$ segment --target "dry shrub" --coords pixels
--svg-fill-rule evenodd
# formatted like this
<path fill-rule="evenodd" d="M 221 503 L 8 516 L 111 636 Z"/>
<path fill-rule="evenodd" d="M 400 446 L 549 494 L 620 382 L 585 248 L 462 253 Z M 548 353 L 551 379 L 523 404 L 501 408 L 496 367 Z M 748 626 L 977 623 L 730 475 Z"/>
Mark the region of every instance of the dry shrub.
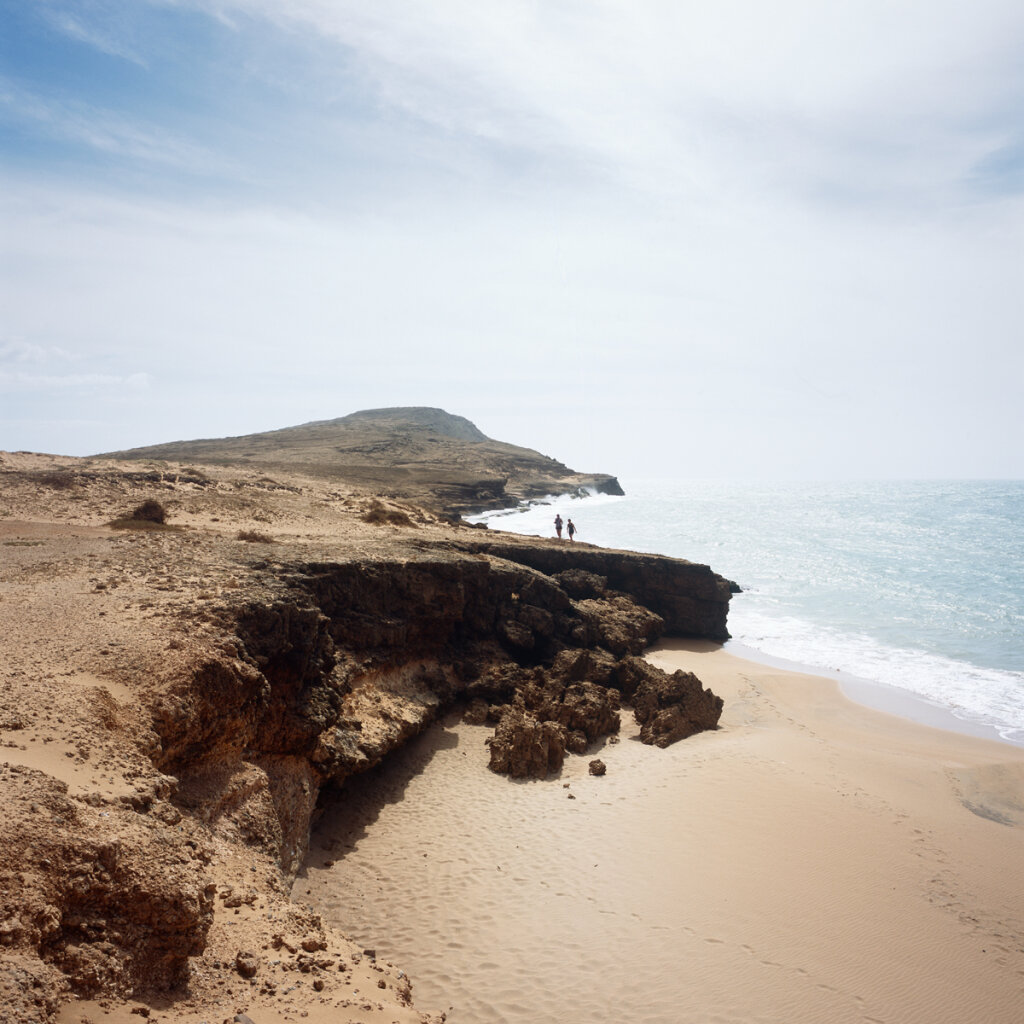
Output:
<path fill-rule="evenodd" d="M 179 528 L 166 524 L 167 511 L 161 503 L 153 499 L 147 499 L 127 516 L 118 517 L 109 524 L 113 528 L 120 529 L 151 530 L 173 530 Z"/>
<path fill-rule="evenodd" d="M 132 519 L 156 523 L 161 524 L 165 523 L 167 515 L 166 510 L 162 504 L 154 499 L 148 499 L 131 512 Z"/>
<path fill-rule="evenodd" d="M 254 530 L 240 530 L 237 535 L 237 539 L 243 541 L 251 543 L 275 543 L 274 538 L 267 534 Z"/>
<path fill-rule="evenodd" d="M 375 524 L 386 524 L 400 526 L 410 526 L 414 525 L 408 514 L 399 510 L 388 508 L 375 499 L 369 510 L 361 517 L 363 521 Z"/>

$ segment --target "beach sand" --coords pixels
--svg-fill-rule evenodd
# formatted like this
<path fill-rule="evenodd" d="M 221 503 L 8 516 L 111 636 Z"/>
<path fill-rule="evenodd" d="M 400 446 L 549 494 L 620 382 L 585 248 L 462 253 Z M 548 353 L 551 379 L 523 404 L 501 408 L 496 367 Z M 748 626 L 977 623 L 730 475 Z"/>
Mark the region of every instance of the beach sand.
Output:
<path fill-rule="evenodd" d="M 306 868 L 293 895 L 409 972 L 418 1008 L 448 1011 L 451 1024 L 510 1022 L 764 1022 L 1017 1023 L 1024 1012 L 1024 749 L 921 725 L 851 703 L 833 681 L 739 659 L 709 643 L 662 644 L 649 658 L 666 670 L 690 669 L 726 701 L 721 727 L 661 750 L 640 744 L 628 712 L 620 740 L 570 760 L 557 780 L 515 783 L 487 771 L 486 728 L 449 720 L 415 741 L 378 774 L 351 782 L 319 826 Z M 600 756 L 609 766 L 604 778 L 588 775 L 588 760 Z"/>

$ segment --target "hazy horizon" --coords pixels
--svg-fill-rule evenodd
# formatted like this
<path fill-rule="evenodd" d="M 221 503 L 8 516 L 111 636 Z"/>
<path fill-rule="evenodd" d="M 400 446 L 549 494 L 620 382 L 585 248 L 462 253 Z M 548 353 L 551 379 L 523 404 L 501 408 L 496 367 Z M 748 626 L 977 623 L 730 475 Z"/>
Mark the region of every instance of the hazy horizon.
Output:
<path fill-rule="evenodd" d="M 1013 479 L 1024 478 L 1024 203 L 1024 8 L 1004 0 L 838 4 L 728 0 L 713 7 L 661 0 L 497 3 L 291 0 L 0 0 L 0 448 L 84 455 L 180 440 L 245 435 L 387 406 L 432 406 L 469 419 L 488 436 L 547 453 L 577 470 L 637 477 Z"/>

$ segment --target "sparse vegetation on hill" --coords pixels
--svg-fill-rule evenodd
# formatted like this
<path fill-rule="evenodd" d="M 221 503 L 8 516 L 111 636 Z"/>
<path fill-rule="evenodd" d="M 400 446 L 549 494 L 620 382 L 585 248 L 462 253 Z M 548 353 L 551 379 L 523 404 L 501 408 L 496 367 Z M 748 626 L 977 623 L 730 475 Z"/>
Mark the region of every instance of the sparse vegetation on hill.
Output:
<path fill-rule="evenodd" d="M 520 500 L 590 488 L 607 493 L 622 494 L 616 478 L 605 474 L 582 474 L 533 450 L 490 439 L 468 420 L 437 408 L 370 409 L 343 417 L 244 436 L 175 442 L 110 453 L 106 457 L 118 459 L 151 459 L 271 468 L 278 474 L 289 469 L 344 482 L 368 494 L 385 494 L 438 510 L 459 512 L 513 506 Z"/>

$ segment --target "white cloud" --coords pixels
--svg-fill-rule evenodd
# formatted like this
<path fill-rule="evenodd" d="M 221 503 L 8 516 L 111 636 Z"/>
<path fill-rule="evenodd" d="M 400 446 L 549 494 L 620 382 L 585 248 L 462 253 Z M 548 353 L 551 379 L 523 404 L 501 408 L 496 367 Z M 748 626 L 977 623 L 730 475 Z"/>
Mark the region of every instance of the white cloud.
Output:
<path fill-rule="evenodd" d="M 64 391 L 72 389 L 91 392 L 125 388 L 136 389 L 144 389 L 150 385 L 149 374 L 140 373 L 130 374 L 126 376 L 94 373 L 62 374 L 34 374 L 22 372 L 11 372 L 0 369 L 0 390 Z"/>
<path fill-rule="evenodd" d="M 65 10 L 42 8 L 43 15 L 58 31 L 103 53 L 123 59 L 142 67 L 147 67 L 147 63 L 143 57 L 126 42 L 115 35 L 83 21 L 80 13 L 73 14 Z"/>
<path fill-rule="evenodd" d="M 208 174 L 216 170 L 224 171 L 224 161 L 208 149 L 176 133 L 70 97 L 54 97 L 41 95 L 0 76 L 0 107 L 6 108 L 9 117 L 32 126 L 49 137 L 77 143 L 99 152 L 197 174 Z"/>
<path fill-rule="evenodd" d="M 965 6 L 957 0 L 929 2 L 781 0 L 772 4 L 743 0 L 698 5 L 670 0 L 535 3 L 531 0 L 498 4 L 451 0 L 380 0 L 372 5 L 332 0 L 221 0 L 217 9 L 243 11 L 289 27 L 304 26 L 349 48 L 384 103 L 451 133 L 585 162 L 652 191 L 697 199 L 768 185 L 785 190 L 831 186 L 870 194 L 891 191 L 902 204 L 914 188 L 934 202 L 948 197 L 976 163 L 1006 144 L 1017 123 L 1013 112 L 1024 91 L 1018 54 L 1024 28 L 1024 8 L 999 0 Z"/>

